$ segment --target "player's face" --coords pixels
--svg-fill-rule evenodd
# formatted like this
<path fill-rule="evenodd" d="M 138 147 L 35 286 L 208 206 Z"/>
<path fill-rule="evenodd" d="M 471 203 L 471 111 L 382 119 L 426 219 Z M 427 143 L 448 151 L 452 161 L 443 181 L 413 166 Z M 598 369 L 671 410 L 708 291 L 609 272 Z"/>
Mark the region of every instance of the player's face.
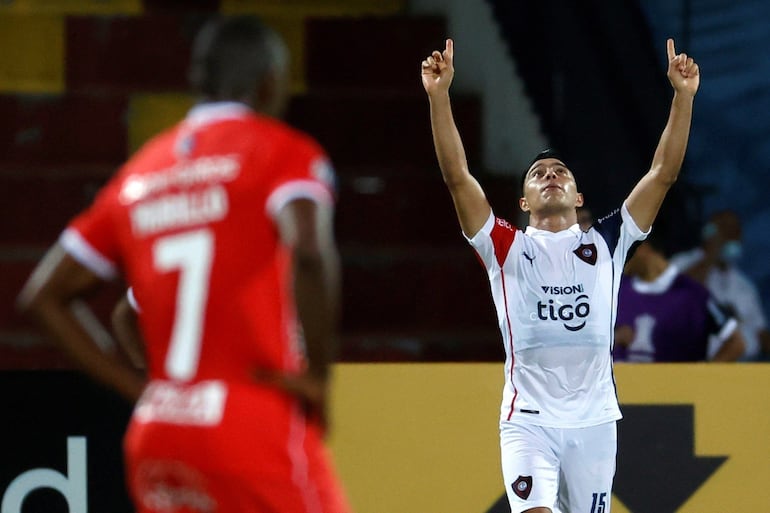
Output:
<path fill-rule="evenodd" d="M 558 159 L 552 158 L 537 160 L 527 172 L 524 184 L 524 195 L 520 202 L 522 210 L 535 212 L 541 215 L 547 215 L 551 213 L 558 213 L 565 210 L 573 210 L 583 204 L 582 194 L 578 193 L 574 176 L 564 163 Z"/>

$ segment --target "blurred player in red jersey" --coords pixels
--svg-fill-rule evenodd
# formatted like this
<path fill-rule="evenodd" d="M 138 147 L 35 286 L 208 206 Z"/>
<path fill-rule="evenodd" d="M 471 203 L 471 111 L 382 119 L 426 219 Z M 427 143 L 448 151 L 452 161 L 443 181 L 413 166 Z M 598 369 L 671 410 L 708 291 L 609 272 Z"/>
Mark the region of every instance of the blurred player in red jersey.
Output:
<path fill-rule="evenodd" d="M 137 403 L 124 443 L 130 491 L 139 512 L 296 513 L 342 513 L 350 511 L 323 444 L 323 418 L 338 315 L 339 263 L 332 232 L 333 174 L 325 153 L 314 140 L 277 120 L 288 98 L 287 51 L 279 37 L 252 17 L 213 20 L 200 31 L 193 48 L 190 79 L 202 99 L 178 125 L 152 139 L 120 169 L 88 209 L 73 220 L 33 274 L 20 296 L 20 303 L 89 374 Z M 148 377 L 102 353 L 72 314 L 70 304 L 116 276 L 130 284 L 138 306 L 137 313 Z"/>

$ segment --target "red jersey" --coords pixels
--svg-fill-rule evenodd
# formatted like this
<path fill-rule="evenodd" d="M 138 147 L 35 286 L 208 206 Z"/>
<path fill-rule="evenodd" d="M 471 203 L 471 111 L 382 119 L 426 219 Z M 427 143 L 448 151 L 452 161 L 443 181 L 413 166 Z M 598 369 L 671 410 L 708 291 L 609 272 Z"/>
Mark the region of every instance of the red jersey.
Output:
<path fill-rule="evenodd" d="M 274 119 L 262 117 L 239 103 L 216 103 L 196 106 L 181 123 L 147 143 L 118 173 L 101 192 L 92 206 L 73 221 L 60 240 L 63 246 L 77 260 L 106 279 L 122 270 L 141 308 L 139 319 L 145 341 L 150 379 L 195 382 L 205 380 L 248 381 L 254 369 L 298 370 L 303 362 L 289 279 L 290 254 L 280 241 L 273 217 L 291 199 L 307 198 L 320 202 L 333 202 L 333 173 L 324 152 L 311 138 Z"/>
<path fill-rule="evenodd" d="M 139 306 L 139 321 L 145 341 L 150 382 L 136 406 L 124 443 L 129 488 L 139 513 L 177 510 L 225 513 L 349 513 L 349 508 L 325 450 L 320 428 L 306 419 L 298 401 L 283 390 L 258 384 L 252 377 L 255 370 L 300 371 L 303 359 L 290 282 L 290 251 L 281 244 L 274 217 L 287 202 L 304 197 L 323 204 L 333 202 L 331 167 L 321 148 L 310 138 L 273 119 L 261 117 L 239 103 L 219 103 L 196 106 L 182 123 L 151 140 L 106 186 L 89 209 L 74 220 L 59 241 L 70 255 L 104 279 L 123 272 Z"/>

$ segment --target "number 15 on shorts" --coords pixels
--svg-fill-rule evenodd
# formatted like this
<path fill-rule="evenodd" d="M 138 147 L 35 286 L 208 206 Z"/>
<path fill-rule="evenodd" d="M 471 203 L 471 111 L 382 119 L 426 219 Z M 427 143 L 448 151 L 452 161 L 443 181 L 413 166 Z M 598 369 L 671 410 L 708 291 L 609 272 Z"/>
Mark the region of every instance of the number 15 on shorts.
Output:
<path fill-rule="evenodd" d="M 601 493 L 592 493 L 592 503 L 590 513 L 605 513 L 606 509 L 606 505 L 605 500 L 607 493 L 603 492 Z"/>

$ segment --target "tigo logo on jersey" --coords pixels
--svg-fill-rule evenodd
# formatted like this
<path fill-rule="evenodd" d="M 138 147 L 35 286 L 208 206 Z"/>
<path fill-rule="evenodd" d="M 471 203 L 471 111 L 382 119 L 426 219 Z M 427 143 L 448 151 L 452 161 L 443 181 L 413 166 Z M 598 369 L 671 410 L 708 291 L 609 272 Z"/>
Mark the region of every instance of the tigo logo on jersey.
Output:
<path fill-rule="evenodd" d="M 578 331 L 584 327 L 586 323 L 585 319 L 589 316 L 590 312 L 589 296 L 585 294 L 580 294 L 575 299 L 575 304 L 566 303 L 561 300 L 556 300 L 550 299 L 546 302 L 538 301 L 537 306 L 537 314 L 531 314 L 533 321 L 535 315 L 542 321 L 561 321 L 565 329 L 569 331 Z M 583 292 L 584 288 L 583 284 L 565 286 L 540 286 L 544 293 L 552 295 L 569 295 Z"/>

